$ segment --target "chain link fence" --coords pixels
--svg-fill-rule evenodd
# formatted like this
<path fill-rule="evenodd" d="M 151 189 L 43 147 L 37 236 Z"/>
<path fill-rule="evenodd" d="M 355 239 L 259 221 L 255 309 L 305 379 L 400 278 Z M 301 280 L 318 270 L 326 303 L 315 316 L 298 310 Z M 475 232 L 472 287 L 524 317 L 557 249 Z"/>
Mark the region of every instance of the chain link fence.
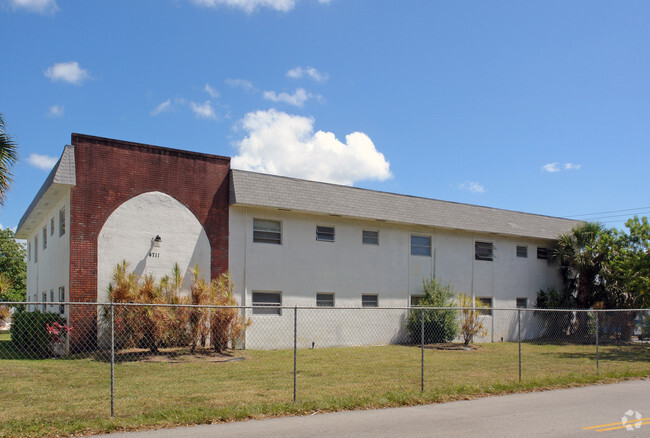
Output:
<path fill-rule="evenodd" d="M 547 385 L 592 379 L 596 376 L 650 376 L 650 310 L 545 310 L 533 309 L 413 308 L 231 307 L 179 305 L 30 302 L 1 304 L 0 312 L 0 424 L 20 417 L 36 421 L 46 415 L 71 419 L 142 415 L 163 412 L 171 416 L 188 409 L 209 410 L 296 402 L 309 403 L 315 410 L 335 400 L 345 406 L 346 400 L 373 399 L 390 400 L 419 393 L 471 394 L 506 385 Z"/>

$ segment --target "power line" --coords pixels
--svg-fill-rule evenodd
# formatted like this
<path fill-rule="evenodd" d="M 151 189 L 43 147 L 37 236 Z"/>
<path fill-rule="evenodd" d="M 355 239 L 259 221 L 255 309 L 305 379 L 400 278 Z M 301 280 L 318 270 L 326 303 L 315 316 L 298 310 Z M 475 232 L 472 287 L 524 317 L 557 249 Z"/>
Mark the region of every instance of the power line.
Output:
<path fill-rule="evenodd" d="M 639 211 L 641 210 L 645 210 L 650 209 L 650 207 L 641 207 L 637 208 L 627 209 L 620 210 L 606 211 L 584 214 L 566 216 L 564 217 L 571 218 L 576 218 L 580 217 L 598 215 L 610 213 L 626 212 L 635 211 L 638 213 L 649 213 L 644 211 Z"/>
<path fill-rule="evenodd" d="M 587 218 L 585 219 L 591 221 L 603 219 L 620 218 L 623 220 L 629 219 L 631 217 L 628 215 L 611 215 L 607 216 L 603 216 Z M 646 214 L 650 213 L 650 211 L 648 212 L 638 212 L 641 214 Z"/>

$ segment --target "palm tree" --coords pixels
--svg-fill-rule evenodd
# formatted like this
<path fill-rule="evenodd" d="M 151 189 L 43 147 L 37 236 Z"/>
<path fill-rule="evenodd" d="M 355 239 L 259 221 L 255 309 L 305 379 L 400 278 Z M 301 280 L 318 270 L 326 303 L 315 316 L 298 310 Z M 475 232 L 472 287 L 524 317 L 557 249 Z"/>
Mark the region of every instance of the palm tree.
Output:
<path fill-rule="evenodd" d="M 11 169 L 17 160 L 17 146 L 11 138 L 6 132 L 4 119 L 2 114 L 0 112 L 0 205 L 4 205 L 5 196 L 9 189 L 12 182 L 13 182 Z"/>
<path fill-rule="evenodd" d="M 554 257 L 560 261 L 560 270 L 566 287 L 575 296 L 577 308 L 589 308 L 595 303 L 604 300 L 604 286 L 601 274 L 602 265 L 606 256 L 600 249 L 599 240 L 603 234 L 610 231 L 601 224 L 588 222 L 582 225 L 575 227 L 568 233 L 560 235 L 554 251 Z"/>

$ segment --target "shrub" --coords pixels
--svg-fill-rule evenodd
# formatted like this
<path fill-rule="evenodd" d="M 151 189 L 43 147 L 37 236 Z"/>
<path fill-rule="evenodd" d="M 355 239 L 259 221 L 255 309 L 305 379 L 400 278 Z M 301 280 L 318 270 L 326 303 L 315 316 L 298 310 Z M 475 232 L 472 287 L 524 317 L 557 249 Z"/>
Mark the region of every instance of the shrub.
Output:
<path fill-rule="evenodd" d="M 424 316 L 424 343 L 433 343 L 450 342 L 458 335 L 457 310 L 451 309 L 439 309 L 411 310 L 408 316 L 406 325 L 410 335 L 411 342 L 416 343 L 422 343 L 422 319 Z M 455 294 L 450 285 L 442 285 L 439 280 L 433 278 L 423 280 L 423 289 L 424 295 L 418 303 L 418 307 L 452 307 L 454 304 L 453 299 Z"/>
<path fill-rule="evenodd" d="M 47 325 L 57 323 L 64 324 L 65 320 L 55 313 L 42 313 L 38 311 L 31 312 L 21 311 L 13 314 L 13 320 L 10 331 L 13 345 L 17 350 L 30 353 L 35 356 L 46 357 L 52 354 L 51 347 L 52 337 L 48 331 Z"/>
<path fill-rule="evenodd" d="M 483 303 L 467 295 L 461 293 L 459 296 L 459 305 L 464 309 L 461 309 L 461 331 L 465 345 L 467 345 L 473 341 L 474 336 L 484 336 L 488 334 L 482 322 L 480 316 L 481 312 L 480 309 L 488 308 Z"/>

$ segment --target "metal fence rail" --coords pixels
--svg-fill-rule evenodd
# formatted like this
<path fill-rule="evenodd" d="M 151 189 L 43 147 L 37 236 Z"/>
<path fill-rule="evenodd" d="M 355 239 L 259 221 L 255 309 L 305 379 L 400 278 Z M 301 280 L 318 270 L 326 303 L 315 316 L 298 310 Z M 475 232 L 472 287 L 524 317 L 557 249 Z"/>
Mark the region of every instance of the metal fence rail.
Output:
<path fill-rule="evenodd" d="M 167 404 L 201 403 L 208 407 L 288 401 L 323 402 L 333 398 L 433 391 L 464 385 L 491 385 L 527 381 L 552 381 L 563 376 L 586 376 L 602 374 L 650 375 L 650 309 L 600 310 L 569 310 L 442 308 L 366 308 L 210 306 L 99 303 L 31 302 L 27 303 L 0 303 L 0 375 L 0 392 L 14 397 L 0 396 L 0 423 L 6 421 L 26 403 L 40 404 L 62 415 L 105 416 L 143 414 Z M 61 398 L 70 404 L 67 411 L 56 406 Z"/>

